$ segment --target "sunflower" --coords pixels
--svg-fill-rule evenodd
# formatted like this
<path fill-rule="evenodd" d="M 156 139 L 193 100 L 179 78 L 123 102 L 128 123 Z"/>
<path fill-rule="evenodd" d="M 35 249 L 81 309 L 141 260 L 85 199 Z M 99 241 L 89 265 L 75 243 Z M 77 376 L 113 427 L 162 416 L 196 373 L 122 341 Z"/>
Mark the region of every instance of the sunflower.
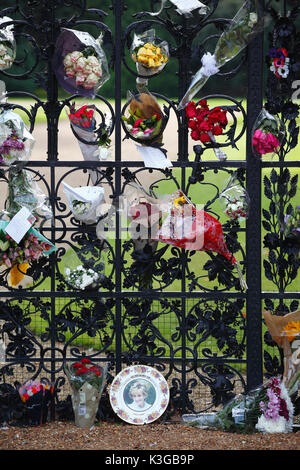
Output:
<path fill-rule="evenodd" d="M 293 341 L 300 332 L 300 321 L 292 321 L 288 323 L 282 328 L 281 334 L 283 334 L 287 336 L 289 341 Z"/>

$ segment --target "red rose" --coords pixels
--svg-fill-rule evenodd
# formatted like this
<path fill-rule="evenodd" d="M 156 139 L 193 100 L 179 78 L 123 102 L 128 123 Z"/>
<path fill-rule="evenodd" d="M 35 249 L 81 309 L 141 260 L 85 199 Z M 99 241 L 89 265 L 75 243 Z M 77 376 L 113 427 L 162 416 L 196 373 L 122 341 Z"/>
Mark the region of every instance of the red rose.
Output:
<path fill-rule="evenodd" d="M 198 130 L 202 132 L 207 132 L 212 131 L 213 127 L 213 125 L 207 121 L 203 121 L 199 123 Z"/>
<path fill-rule="evenodd" d="M 213 135 L 222 135 L 223 131 L 222 127 L 219 125 L 215 125 L 217 126 L 214 126 L 212 133 L 213 131 Z"/>
<path fill-rule="evenodd" d="M 82 364 L 90 364 L 91 362 L 91 360 L 87 358 L 83 358 L 81 361 Z"/>
<path fill-rule="evenodd" d="M 161 115 L 159 113 L 155 113 L 154 112 L 153 117 L 155 116 L 157 121 L 160 121 L 161 119 Z"/>
<path fill-rule="evenodd" d="M 81 368 L 82 367 L 81 363 L 77 362 L 78 363 L 74 363 L 73 362 L 72 367 L 76 369 L 77 368 Z"/>
<path fill-rule="evenodd" d="M 193 130 L 196 130 L 198 127 L 198 122 L 196 120 L 192 119 L 193 120 L 189 120 L 188 125 L 189 128 Z"/>
<path fill-rule="evenodd" d="M 203 143 L 207 143 L 211 141 L 210 136 L 206 133 L 202 133 L 200 136 L 200 141 Z"/>
<path fill-rule="evenodd" d="M 207 101 L 208 100 L 200 100 L 198 104 L 200 107 L 204 108 L 208 108 Z"/>
<path fill-rule="evenodd" d="M 194 102 L 189 102 L 185 109 L 186 115 L 188 119 L 192 119 L 192 118 L 196 117 L 196 106 Z"/>
<path fill-rule="evenodd" d="M 207 107 L 207 109 L 205 108 L 201 108 L 203 109 L 197 109 L 196 114 L 196 116 L 198 120 L 202 120 L 206 118 L 206 117 L 209 116 L 209 112 L 210 113 Z"/>
<path fill-rule="evenodd" d="M 194 140 L 198 140 L 200 139 L 200 135 L 202 135 L 197 131 L 199 130 L 193 130 L 191 133 L 191 138 Z"/>

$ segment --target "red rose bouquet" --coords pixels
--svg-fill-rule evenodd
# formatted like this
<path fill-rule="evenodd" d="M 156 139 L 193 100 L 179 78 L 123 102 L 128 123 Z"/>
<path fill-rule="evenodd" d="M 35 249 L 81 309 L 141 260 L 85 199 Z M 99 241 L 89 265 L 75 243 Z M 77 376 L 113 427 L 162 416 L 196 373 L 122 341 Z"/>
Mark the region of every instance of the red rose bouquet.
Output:
<path fill-rule="evenodd" d="M 194 101 L 189 102 L 185 109 L 186 115 L 188 119 L 188 126 L 191 131 L 191 138 L 202 143 L 216 143 L 215 136 L 222 135 L 228 123 L 227 115 L 227 111 L 220 107 L 216 107 L 210 110 L 206 100 L 202 100 L 196 105 Z M 220 160 L 226 159 L 226 155 L 218 148 L 214 149 L 217 156 Z"/>
<path fill-rule="evenodd" d="M 75 424 L 80 427 L 91 427 L 94 423 L 98 409 L 99 403 L 106 380 L 107 370 L 107 364 L 103 367 L 92 363 L 90 359 L 84 357 L 83 359 L 70 365 L 65 365 L 65 371 L 72 389 L 72 401 L 75 418 Z"/>

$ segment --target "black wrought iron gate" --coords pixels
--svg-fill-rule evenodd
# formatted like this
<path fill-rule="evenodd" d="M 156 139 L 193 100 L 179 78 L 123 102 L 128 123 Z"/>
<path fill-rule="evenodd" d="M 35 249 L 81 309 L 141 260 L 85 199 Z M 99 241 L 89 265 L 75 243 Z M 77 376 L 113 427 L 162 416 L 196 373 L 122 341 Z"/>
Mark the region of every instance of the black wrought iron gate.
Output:
<path fill-rule="evenodd" d="M 267 5 L 272 21 L 269 27 L 274 42 L 270 43 L 267 33 L 258 35 L 233 64 L 215 77 L 216 92 L 206 93 L 205 87 L 197 98 L 225 106 L 232 119 L 228 140 L 217 146 L 230 153 L 230 158 L 222 162 L 215 157 L 212 143 L 192 146 L 185 111 L 177 111 L 177 104 L 187 90 L 192 76 L 199 67 L 199 59 L 230 21 L 218 17 L 218 1 L 204 1 L 210 8 L 209 15 L 185 17 L 169 2 L 158 16 L 150 16 L 148 11 L 158 10 L 160 2 L 57 0 L 1 2 L 1 16 L 12 17 L 19 53 L 13 69 L 0 73 L 9 90 L 7 103 L 3 102 L 0 107 L 22 113 L 34 138 L 39 127 L 39 115 L 44 113 L 48 152 L 26 162 L 26 168 L 49 198 L 53 213 L 51 221 L 40 218 L 36 226 L 58 249 L 48 257 L 32 263 L 26 274 L 32 279 L 26 287 L 11 287 L 8 282 L 9 269 L 2 265 L 0 275 L 0 330 L 6 347 L 5 362 L 1 367 L 2 412 L 12 419 L 16 417 L 8 403 L 17 403 L 16 383 L 32 378 L 46 377 L 54 384 L 55 396 L 52 418 L 68 416 L 68 386 L 63 369 L 64 363 L 85 355 L 100 363 L 109 362 L 108 388 L 115 375 L 125 366 L 131 364 L 147 364 L 161 371 L 169 383 L 171 400 L 165 417 L 175 413 L 197 412 L 218 407 L 239 391 L 249 390 L 262 382 L 264 375 L 282 372 L 280 353 L 263 329 L 262 309 L 267 308 L 280 314 L 297 309 L 299 296 L 299 266 L 293 245 L 286 246 L 278 221 L 297 203 L 297 179 L 299 172 L 299 157 L 295 157 L 298 134 L 297 120 L 299 108 L 293 96 L 299 62 L 295 25 L 299 8 L 285 1 Z M 62 181 L 72 185 L 96 184 L 105 188 L 106 203 L 118 200 L 130 183 L 138 181 L 158 194 L 172 192 L 180 188 L 196 204 L 204 203 L 204 209 L 221 220 L 227 245 L 239 261 L 246 277 L 248 290 L 241 292 L 236 271 L 222 256 L 215 253 L 193 252 L 161 244 L 156 250 L 139 250 L 132 240 L 123 238 L 121 213 L 115 210 L 111 229 L 105 242 L 97 236 L 96 223 L 85 225 L 74 218 L 64 198 Z M 65 111 L 72 102 L 84 104 L 84 98 L 64 93 L 58 84 L 52 65 L 55 42 L 62 28 L 89 30 L 95 37 L 103 31 L 103 47 L 108 57 L 114 93 L 109 99 L 101 89 L 94 99 L 85 101 L 96 105 L 103 126 L 110 134 L 113 157 L 104 161 L 72 160 L 72 148 L 61 152 L 66 137 L 60 129 L 65 117 Z M 141 158 L 130 158 L 135 149 L 134 139 L 125 140 L 121 116 L 126 112 L 126 90 L 135 91 L 136 67 L 128 53 L 134 33 L 152 28 L 170 43 L 170 62 L 164 71 L 167 94 L 155 86 L 156 76 L 149 79 L 148 88 L 160 102 L 167 121 L 164 131 L 164 148 L 174 166 L 163 170 L 147 169 Z M 269 161 L 260 161 L 252 155 L 251 132 L 265 97 L 270 111 L 281 116 L 287 131 L 286 139 L 279 156 Z M 219 196 L 223 180 L 236 171 L 248 192 L 251 203 L 250 217 L 244 225 L 226 219 L 219 205 Z M 79 290 L 67 282 L 64 269 L 68 266 L 70 251 L 79 262 L 103 260 L 106 270 L 99 290 Z M 294 66 L 284 84 L 268 70 L 266 87 L 263 82 L 265 66 L 266 43 L 268 47 L 288 47 Z M 227 81 L 240 75 L 247 83 L 246 96 L 222 94 Z M 0 170 L 2 210 L 5 206 L 10 176 L 4 165 Z M 107 389 L 101 401 L 102 416 L 113 417 Z M 43 94 L 19 91 L 17 85 L 32 79 L 32 87 L 44 90 Z M 168 147 L 177 140 L 177 151 L 171 154 Z M 106 127 L 104 113 L 111 114 L 111 124 Z M 12 79 L 16 85 L 14 92 L 9 85 Z M 174 130 L 167 138 L 168 125 Z M 79 148 L 75 135 L 72 146 Z M 172 89 L 175 74 L 177 85 Z M 148 284 L 142 284 L 148 275 Z M 140 4 L 147 12 L 141 12 Z"/>

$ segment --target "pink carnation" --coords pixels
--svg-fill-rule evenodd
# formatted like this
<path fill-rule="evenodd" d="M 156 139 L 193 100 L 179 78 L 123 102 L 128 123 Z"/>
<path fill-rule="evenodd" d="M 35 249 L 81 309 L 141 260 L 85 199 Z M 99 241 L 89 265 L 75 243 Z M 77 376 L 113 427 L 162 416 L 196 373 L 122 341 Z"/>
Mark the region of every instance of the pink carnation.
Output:
<path fill-rule="evenodd" d="M 253 137 L 253 147 L 256 152 L 262 155 L 272 153 L 277 150 L 280 146 L 280 143 L 277 137 L 270 133 L 265 133 L 259 129 L 257 129 L 254 134 Z"/>

